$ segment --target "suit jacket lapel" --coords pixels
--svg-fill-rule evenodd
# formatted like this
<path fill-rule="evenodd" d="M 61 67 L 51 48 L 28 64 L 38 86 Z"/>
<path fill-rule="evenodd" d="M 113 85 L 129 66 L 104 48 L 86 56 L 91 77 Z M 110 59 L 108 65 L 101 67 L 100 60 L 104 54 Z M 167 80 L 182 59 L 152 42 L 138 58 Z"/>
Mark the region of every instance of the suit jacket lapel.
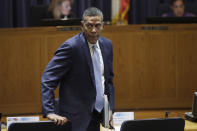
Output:
<path fill-rule="evenodd" d="M 82 32 L 80 35 L 80 38 L 81 42 L 79 42 L 83 44 L 82 45 L 84 51 L 88 66 L 89 66 L 90 75 L 92 79 L 93 84 L 95 87 L 95 83 L 94 74 L 93 65 L 90 52 L 89 47 L 87 41 L 86 41 L 84 36 Z"/>

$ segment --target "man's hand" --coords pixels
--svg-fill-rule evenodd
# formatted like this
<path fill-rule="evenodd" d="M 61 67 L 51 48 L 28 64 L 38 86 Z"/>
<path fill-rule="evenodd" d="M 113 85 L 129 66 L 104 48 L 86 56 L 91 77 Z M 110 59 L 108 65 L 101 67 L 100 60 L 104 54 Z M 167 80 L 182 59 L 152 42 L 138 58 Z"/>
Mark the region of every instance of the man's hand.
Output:
<path fill-rule="evenodd" d="M 48 114 L 47 117 L 48 119 L 52 120 L 58 125 L 62 125 L 66 123 L 68 121 L 66 117 L 63 117 L 56 114 Z"/>
<path fill-rule="evenodd" d="M 110 111 L 110 121 L 109 122 L 110 126 L 114 127 L 112 126 L 114 126 L 113 119 L 113 113 L 111 109 Z"/>

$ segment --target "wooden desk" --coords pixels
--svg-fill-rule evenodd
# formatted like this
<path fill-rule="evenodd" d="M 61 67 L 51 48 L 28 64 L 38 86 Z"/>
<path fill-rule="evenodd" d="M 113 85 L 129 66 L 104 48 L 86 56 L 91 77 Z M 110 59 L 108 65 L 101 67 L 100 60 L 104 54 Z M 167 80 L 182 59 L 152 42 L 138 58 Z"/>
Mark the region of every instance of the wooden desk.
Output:
<path fill-rule="evenodd" d="M 168 112 L 166 111 L 170 112 L 169 115 L 169 117 L 180 117 L 184 118 L 185 111 L 186 112 L 192 111 L 190 110 L 143 110 L 141 111 L 136 111 L 134 115 L 135 117 L 135 119 L 141 119 L 156 118 L 164 118 L 165 114 L 165 112 Z M 185 121 L 185 130 L 183 131 L 197 131 L 197 122 L 193 122 L 186 120 Z"/>
<path fill-rule="evenodd" d="M 186 120 L 185 123 L 185 130 L 183 131 L 197 131 L 197 123 L 191 122 Z M 110 131 L 107 129 L 101 128 L 101 131 Z M 7 131 L 7 129 L 3 129 L 0 131 Z"/>
<path fill-rule="evenodd" d="M 114 49 L 114 66 L 115 104 L 115 110 L 146 109 L 182 108 L 192 108 L 192 102 L 193 92 L 197 90 L 197 50 L 197 24 L 170 24 L 168 25 L 139 25 L 117 26 L 107 26 L 106 25 L 102 35 L 112 40 Z M 60 31 L 60 27 L 40 27 L 38 28 L 26 28 L 0 29 L 0 71 L 0 97 L 1 95 L 0 104 L 0 111 L 4 114 L 31 113 L 37 113 L 41 112 L 41 106 L 40 83 L 41 76 L 44 69 L 56 50 L 62 42 L 80 32 L 74 28 L 63 28 Z"/>
<path fill-rule="evenodd" d="M 135 119 L 141 119 L 156 118 L 164 118 L 164 115 L 166 111 L 170 111 L 170 110 L 138 110 L 140 111 L 135 111 L 134 114 Z M 185 120 L 185 131 L 197 131 L 197 124 L 196 122 L 192 122 L 187 120 Z M 169 115 L 169 117 L 180 117 L 184 118 L 184 113 L 189 111 L 191 110 L 171 110 L 171 112 Z M 48 120 L 46 118 L 42 118 L 42 116 L 40 116 L 40 120 L 46 120 L 44 121 Z M 3 123 L 4 121 L 5 123 L 6 119 L 4 116 L 2 119 Z M 101 128 L 101 131 L 108 131 L 107 129 Z M 7 129 L 3 129 L 0 131 L 7 131 Z"/>
<path fill-rule="evenodd" d="M 193 122 L 186 120 L 185 123 L 185 131 L 197 131 L 197 122 Z"/>
<path fill-rule="evenodd" d="M 168 110 L 145 110 L 141 111 L 138 111 L 134 112 L 134 115 L 135 119 L 142 119 L 157 118 L 164 118 L 164 115 L 166 111 L 170 111 Z M 197 122 L 193 122 L 186 120 L 185 121 L 185 127 L 184 131 L 197 131 Z M 180 117 L 184 118 L 184 113 L 190 111 L 188 110 L 171 110 L 171 114 L 170 112 L 169 117 Z M 102 128 L 101 127 L 101 131 L 110 131 L 110 130 Z"/>
<path fill-rule="evenodd" d="M 185 121 L 185 127 L 184 131 L 197 131 L 197 123 L 186 120 Z M 101 131 L 112 131 L 107 129 L 102 128 L 101 127 Z"/>

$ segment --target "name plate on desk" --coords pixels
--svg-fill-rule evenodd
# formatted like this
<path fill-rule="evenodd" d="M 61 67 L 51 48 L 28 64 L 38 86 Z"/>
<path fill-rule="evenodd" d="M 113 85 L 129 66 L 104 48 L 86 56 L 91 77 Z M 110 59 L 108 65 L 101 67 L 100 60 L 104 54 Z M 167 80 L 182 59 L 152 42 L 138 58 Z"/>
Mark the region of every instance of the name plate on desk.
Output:
<path fill-rule="evenodd" d="M 142 25 L 141 30 L 168 30 L 168 26 L 143 26 Z"/>
<path fill-rule="evenodd" d="M 81 27 L 79 26 L 68 27 L 64 26 L 58 26 L 56 27 L 57 31 L 81 31 Z"/>

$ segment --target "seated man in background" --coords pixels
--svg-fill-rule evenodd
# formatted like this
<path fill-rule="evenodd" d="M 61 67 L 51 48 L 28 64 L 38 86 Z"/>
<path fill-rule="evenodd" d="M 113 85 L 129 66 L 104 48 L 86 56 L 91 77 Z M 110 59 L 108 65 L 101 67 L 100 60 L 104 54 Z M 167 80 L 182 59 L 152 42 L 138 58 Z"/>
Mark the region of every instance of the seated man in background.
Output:
<path fill-rule="evenodd" d="M 163 17 L 195 17 L 195 14 L 189 12 L 185 12 L 185 1 L 183 0 L 171 0 L 170 3 L 171 6 L 170 7 L 172 10 L 172 12 L 166 13 L 161 16 Z"/>
<path fill-rule="evenodd" d="M 75 15 L 71 12 L 71 8 L 73 7 L 71 7 L 73 0 L 52 0 L 50 5 L 49 5 L 47 17 L 48 18 L 60 19 L 67 20 L 67 19 L 75 17 L 73 16 Z"/>

